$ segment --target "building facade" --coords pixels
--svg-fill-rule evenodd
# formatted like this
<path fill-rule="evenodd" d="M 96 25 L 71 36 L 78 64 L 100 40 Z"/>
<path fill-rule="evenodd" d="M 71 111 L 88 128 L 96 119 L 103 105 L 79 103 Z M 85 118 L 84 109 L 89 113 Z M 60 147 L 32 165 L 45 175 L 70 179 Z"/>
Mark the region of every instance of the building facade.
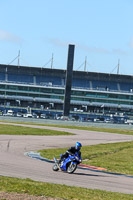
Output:
<path fill-rule="evenodd" d="M 32 67 L 9 65 L 0 65 L 0 108 L 11 107 L 18 108 L 25 108 L 29 107 L 36 110 L 41 110 L 41 111 L 49 109 L 57 111 L 63 112 L 64 96 L 65 92 L 66 70 Z M 123 113 L 127 115 L 133 115 L 133 76 L 126 75 L 112 74 L 78 71 L 73 71 L 72 84 L 71 95 L 70 108 L 70 112 L 78 112 L 106 114 Z"/>

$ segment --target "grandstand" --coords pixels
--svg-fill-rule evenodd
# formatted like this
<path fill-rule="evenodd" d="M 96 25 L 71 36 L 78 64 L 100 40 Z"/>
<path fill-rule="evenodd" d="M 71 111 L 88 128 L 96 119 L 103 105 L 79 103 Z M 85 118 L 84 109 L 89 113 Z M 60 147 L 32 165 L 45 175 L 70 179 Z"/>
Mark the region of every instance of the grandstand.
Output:
<path fill-rule="evenodd" d="M 11 65 L 6 65 L 0 64 L 0 110 L 11 108 L 19 110 L 26 110 L 27 106 L 34 110 L 34 112 L 43 113 L 47 110 L 54 110 L 56 113 L 60 111 L 62 114 L 63 109 L 66 75 L 66 70 L 34 67 L 21 66 Z M 122 113 L 125 115 L 133 115 L 133 76 L 127 75 L 112 74 L 91 72 L 77 71 L 73 71 L 70 112 L 73 113 L 82 112 L 82 111 L 86 114 L 108 114 Z"/>

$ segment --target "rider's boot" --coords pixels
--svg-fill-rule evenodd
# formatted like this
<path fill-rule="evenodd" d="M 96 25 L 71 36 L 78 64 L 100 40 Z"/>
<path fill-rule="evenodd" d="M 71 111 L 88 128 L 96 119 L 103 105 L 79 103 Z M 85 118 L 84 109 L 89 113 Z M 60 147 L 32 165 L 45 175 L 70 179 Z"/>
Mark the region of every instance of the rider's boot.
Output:
<path fill-rule="evenodd" d="M 58 161 L 58 164 L 61 164 L 62 160 L 61 157 Z"/>

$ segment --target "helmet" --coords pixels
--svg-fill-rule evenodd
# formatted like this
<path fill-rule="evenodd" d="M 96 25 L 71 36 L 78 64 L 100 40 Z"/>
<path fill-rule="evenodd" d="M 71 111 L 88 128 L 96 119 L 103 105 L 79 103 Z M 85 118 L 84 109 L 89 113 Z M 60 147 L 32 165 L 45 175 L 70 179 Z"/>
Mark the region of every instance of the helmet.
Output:
<path fill-rule="evenodd" d="M 79 150 L 80 150 L 80 149 L 82 146 L 82 144 L 78 142 L 75 144 L 76 149 Z"/>

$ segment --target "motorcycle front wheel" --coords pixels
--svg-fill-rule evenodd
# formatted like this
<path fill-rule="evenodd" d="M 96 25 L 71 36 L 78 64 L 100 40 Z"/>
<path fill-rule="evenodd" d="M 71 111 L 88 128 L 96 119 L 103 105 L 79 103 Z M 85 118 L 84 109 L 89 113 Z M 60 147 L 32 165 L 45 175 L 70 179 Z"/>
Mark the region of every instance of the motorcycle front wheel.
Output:
<path fill-rule="evenodd" d="M 52 168 L 54 172 L 55 171 L 58 171 L 59 169 L 58 164 L 55 163 Z"/>
<path fill-rule="evenodd" d="M 67 171 L 69 174 L 73 173 L 76 169 L 77 168 L 77 164 L 75 163 L 70 163 L 68 166 Z"/>

